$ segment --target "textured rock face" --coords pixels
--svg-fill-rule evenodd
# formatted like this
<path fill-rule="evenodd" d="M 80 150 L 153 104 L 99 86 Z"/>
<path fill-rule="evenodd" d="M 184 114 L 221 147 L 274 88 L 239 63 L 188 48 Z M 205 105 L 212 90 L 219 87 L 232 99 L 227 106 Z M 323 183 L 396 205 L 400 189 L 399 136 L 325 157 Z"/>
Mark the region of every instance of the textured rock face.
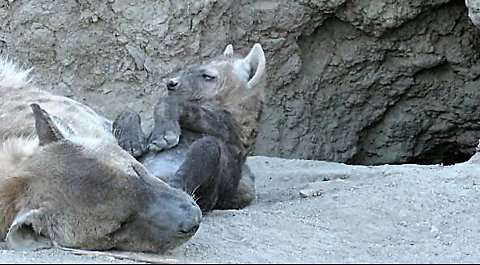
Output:
<path fill-rule="evenodd" d="M 126 106 L 141 110 L 144 118 L 149 117 L 156 99 L 166 94 L 164 82 L 167 77 L 199 60 L 220 53 L 228 43 L 233 43 L 237 51 L 246 52 L 253 42 L 261 42 L 266 52 L 269 84 L 264 125 L 256 143 L 255 154 L 263 155 L 370 164 L 415 162 L 422 163 L 454 162 L 472 156 L 480 136 L 480 61 L 480 30 L 473 26 L 464 2 L 452 0 L 395 0 L 251 1 L 198 1 L 194 0 L 172 1 L 127 1 L 123 0 L 91 1 L 11 0 L 0 2 L 0 52 L 35 67 L 41 85 L 51 86 L 54 91 L 82 100 L 110 118 Z"/>

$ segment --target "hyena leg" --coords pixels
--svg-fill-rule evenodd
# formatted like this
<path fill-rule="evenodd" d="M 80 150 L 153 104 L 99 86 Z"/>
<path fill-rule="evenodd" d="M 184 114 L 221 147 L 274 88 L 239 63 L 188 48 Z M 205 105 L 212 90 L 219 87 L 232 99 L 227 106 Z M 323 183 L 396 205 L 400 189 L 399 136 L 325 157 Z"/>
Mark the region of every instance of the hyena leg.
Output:
<path fill-rule="evenodd" d="M 181 132 L 181 128 L 179 122 L 180 109 L 179 108 L 177 99 L 172 97 L 165 97 L 167 98 L 162 98 L 155 104 L 154 111 L 154 127 L 150 134 L 148 138 L 149 145 L 149 149 L 155 152 L 159 152 L 163 150 L 169 149 L 175 146 L 179 143 Z"/>
<path fill-rule="evenodd" d="M 244 165 L 243 168 L 241 178 L 239 182 L 238 187 L 235 192 L 224 198 L 218 200 L 217 205 L 214 207 L 217 209 L 241 209 L 251 204 L 256 198 L 255 181 L 255 177 L 248 166 L 249 165 Z"/>
<path fill-rule="evenodd" d="M 118 115 L 114 121 L 112 127 L 112 131 L 119 144 L 123 149 L 127 151 L 135 157 L 139 157 L 147 151 L 147 139 L 141 127 L 141 121 L 140 117 L 137 112 L 131 109 L 127 109 Z"/>
<path fill-rule="evenodd" d="M 159 151 L 172 148 L 178 144 L 182 130 L 187 130 L 213 136 L 226 143 L 235 144 L 241 147 L 242 144 L 237 133 L 239 131 L 230 115 L 224 111 L 205 108 L 200 105 L 172 96 L 168 96 L 160 99 L 156 104 L 154 111 L 154 117 L 155 125 L 149 137 L 149 147 L 151 151 Z"/>
<path fill-rule="evenodd" d="M 222 181 L 221 158 L 222 149 L 219 143 L 215 138 L 207 136 L 197 140 L 190 146 L 184 161 L 173 177 L 169 184 L 174 187 L 181 189 L 195 197 L 197 203 L 204 212 L 212 209 L 216 204 L 218 197 L 218 190 L 219 186 Z"/>

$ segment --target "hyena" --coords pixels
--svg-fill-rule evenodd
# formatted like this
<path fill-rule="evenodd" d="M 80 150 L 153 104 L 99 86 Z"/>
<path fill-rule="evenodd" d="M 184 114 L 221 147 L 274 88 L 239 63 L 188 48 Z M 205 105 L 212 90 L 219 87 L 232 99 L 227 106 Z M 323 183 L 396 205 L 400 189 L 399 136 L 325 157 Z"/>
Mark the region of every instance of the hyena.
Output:
<path fill-rule="evenodd" d="M 30 249 L 47 248 L 57 244 L 61 246 L 88 249 L 119 249 L 137 251 L 162 252 L 185 242 L 197 231 L 201 218 L 201 210 L 190 195 L 179 189 L 172 187 L 150 174 L 146 168 L 127 152 L 119 147 L 111 131 L 112 123 L 94 112 L 90 108 L 71 99 L 41 91 L 28 79 L 29 71 L 21 70 L 9 60 L 0 59 L 0 237 L 17 249 Z"/>
<path fill-rule="evenodd" d="M 168 80 L 167 85 L 169 95 L 160 99 L 154 107 L 154 127 L 147 135 L 143 132 L 139 115 L 130 109 L 119 114 L 113 125 L 114 133 L 120 145 L 139 159 L 152 174 L 172 185 L 194 195 L 203 212 L 215 209 L 238 209 L 249 205 L 255 198 L 254 176 L 245 162 L 257 133 L 265 96 L 265 56 L 261 45 L 256 43 L 245 57 L 235 56 L 232 45 L 228 45 L 223 54 L 207 62 L 191 68 L 179 76 Z"/>

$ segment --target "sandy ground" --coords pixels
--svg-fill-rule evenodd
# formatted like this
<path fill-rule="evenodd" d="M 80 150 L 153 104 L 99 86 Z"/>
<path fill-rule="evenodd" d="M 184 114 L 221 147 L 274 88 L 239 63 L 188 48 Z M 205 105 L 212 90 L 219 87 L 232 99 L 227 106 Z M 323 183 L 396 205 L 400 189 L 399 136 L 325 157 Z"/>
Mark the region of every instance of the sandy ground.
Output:
<path fill-rule="evenodd" d="M 452 166 L 435 165 L 431 166 L 408 165 L 356 166 L 319 161 L 291 160 L 261 157 L 251 157 L 248 161 L 257 176 L 257 202 L 243 210 L 215 211 L 205 216 L 200 229 L 190 241 L 165 255 L 137 255 L 145 258 L 172 259 L 182 263 L 200 262 L 205 263 L 372 263 L 477 263 L 480 259 L 478 245 L 480 241 L 480 161 L 472 161 Z M 75 255 L 58 249 L 32 252 L 21 252 L 10 250 L 4 243 L 0 248 L 0 263 L 122 263 L 131 261 L 93 255 Z"/>

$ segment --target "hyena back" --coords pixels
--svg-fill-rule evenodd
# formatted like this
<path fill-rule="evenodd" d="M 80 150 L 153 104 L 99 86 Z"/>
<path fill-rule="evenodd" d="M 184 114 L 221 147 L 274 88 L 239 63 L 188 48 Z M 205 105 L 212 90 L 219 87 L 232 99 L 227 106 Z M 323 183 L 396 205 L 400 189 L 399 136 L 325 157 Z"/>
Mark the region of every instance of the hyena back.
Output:
<path fill-rule="evenodd" d="M 114 131 L 120 145 L 138 158 L 150 172 L 174 186 L 193 194 L 203 211 L 214 209 L 242 208 L 250 204 L 255 198 L 254 177 L 245 161 L 252 147 L 261 117 L 265 94 L 265 57 L 261 44 L 255 44 L 245 57 L 235 56 L 232 45 L 228 45 L 223 54 L 205 63 L 192 67 L 177 77 L 167 81 L 168 96 L 161 99 L 155 104 L 154 115 L 155 126 L 147 136 L 142 132 L 139 115 L 132 110 L 121 113 L 114 122 Z"/>
<path fill-rule="evenodd" d="M 13 63 L 4 59 L 0 59 L 0 152 L 0 234 L 13 248 L 22 249 L 48 248 L 54 245 L 87 249 L 119 249 L 141 251 L 162 252 L 184 242 L 194 234 L 200 222 L 201 212 L 198 206 L 188 194 L 170 186 L 151 175 L 136 159 L 119 147 L 111 132 L 111 122 L 98 115 L 88 107 L 68 98 L 54 95 L 37 89 L 28 79 L 28 71 L 21 70 Z"/>

